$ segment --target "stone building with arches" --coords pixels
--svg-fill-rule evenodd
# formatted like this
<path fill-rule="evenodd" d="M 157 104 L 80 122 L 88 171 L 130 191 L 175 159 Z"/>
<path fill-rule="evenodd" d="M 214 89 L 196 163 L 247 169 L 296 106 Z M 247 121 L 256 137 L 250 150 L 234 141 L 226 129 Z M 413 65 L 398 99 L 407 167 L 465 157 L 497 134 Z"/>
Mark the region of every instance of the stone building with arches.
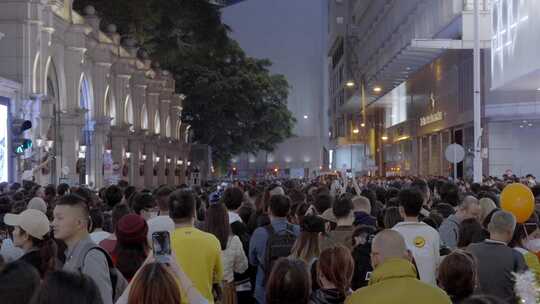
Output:
<path fill-rule="evenodd" d="M 114 24 L 107 25 L 105 32 L 94 7 L 87 7 L 82 16 L 72 9 L 72 0 L 6 0 L 0 2 L 0 96 L 8 101 L 10 117 L 31 120 L 34 127 L 24 135 L 33 140 L 33 147 L 20 156 L 10 155 L 10 181 L 20 180 L 23 172 L 30 171 L 39 184 L 66 182 L 100 187 L 123 179 L 138 187 L 154 187 L 158 185 L 184 183 L 189 154 L 189 126 L 180 121 L 184 96 L 175 91 L 175 81 L 168 71 L 161 69 L 158 62 L 152 62 L 144 51 L 137 48 L 135 39 L 120 36 Z"/>

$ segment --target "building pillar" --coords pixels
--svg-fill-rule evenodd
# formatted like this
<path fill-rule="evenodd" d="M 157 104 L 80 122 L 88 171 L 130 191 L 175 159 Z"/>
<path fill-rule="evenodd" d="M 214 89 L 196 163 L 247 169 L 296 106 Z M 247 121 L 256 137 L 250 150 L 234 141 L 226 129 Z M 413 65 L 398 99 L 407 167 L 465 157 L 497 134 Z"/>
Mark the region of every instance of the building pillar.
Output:
<path fill-rule="evenodd" d="M 59 166 L 61 168 L 60 177 L 68 179 L 70 184 L 78 184 L 79 178 L 76 168 L 80 143 L 80 131 L 84 126 L 84 112 L 76 109 L 60 114 L 60 128 L 62 131 L 59 135 L 60 142 L 59 144 L 61 153 L 56 159 L 60 161 Z"/>
<path fill-rule="evenodd" d="M 140 175 L 140 165 L 142 158 L 143 153 L 144 155 L 144 146 L 142 142 L 141 134 L 136 134 L 131 136 L 129 142 L 129 150 L 130 154 L 129 165 L 129 171 L 128 175 L 130 184 L 138 188 L 144 188 L 144 179 Z"/>
<path fill-rule="evenodd" d="M 162 141 L 159 143 L 158 152 L 158 156 L 160 157 L 158 165 L 158 175 L 157 184 L 158 186 L 167 183 L 165 174 L 166 164 L 167 164 L 166 159 L 167 157 L 163 142 Z"/>
<path fill-rule="evenodd" d="M 153 188 L 154 186 L 154 144 L 153 139 L 149 138 L 145 141 L 144 148 L 144 152 L 146 156 L 146 158 L 144 161 L 144 183 L 145 187 L 149 188 Z"/>
<path fill-rule="evenodd" d="M 127 129 L 120 127 L 111 127 L 111 134 L 112 150 L 113 170 L 113 174 L 120 180 L 127 180 L 128 178 L 127 176 L 123 176 L 123 167 L 126 162 L 125 151 L 126 153 L 128 141 L 127 136 Z"/>
<path fill-rule="evenodd" d="M 86 149 L 90 149 L 88 150 L 89 156 L 92 160 L 90 164 L 92 168 L 88 168 L 90 173 L 89 178 L 90 179 L 89 184 L 93 185 L 97 189 L 105 185 L 104 176 L 104 157 L 106 146 L 108 134 L 110 129 L 110 117 L 102 117 L 97 119 L 96 120 L 94 130 L 91 141 L 92 145 Z"/>

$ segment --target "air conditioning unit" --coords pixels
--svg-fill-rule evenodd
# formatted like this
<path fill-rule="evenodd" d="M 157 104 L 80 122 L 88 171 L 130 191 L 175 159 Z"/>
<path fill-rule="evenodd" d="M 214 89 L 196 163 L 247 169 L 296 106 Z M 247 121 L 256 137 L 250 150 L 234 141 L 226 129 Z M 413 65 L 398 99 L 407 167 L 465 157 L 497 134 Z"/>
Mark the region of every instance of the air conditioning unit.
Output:
<path fill-rule="evenodd" d="M 339 24 L 343 24 L 344 22 L 344 17 L 336 17 L 336 23 Z"/>

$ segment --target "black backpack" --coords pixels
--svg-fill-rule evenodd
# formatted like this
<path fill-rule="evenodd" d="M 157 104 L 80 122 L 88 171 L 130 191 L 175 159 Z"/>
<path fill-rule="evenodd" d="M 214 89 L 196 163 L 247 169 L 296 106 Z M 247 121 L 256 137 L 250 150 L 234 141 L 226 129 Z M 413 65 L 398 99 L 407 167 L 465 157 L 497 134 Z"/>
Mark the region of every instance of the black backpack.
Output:
<path fill-rule="evenodd" d="M 266 245 L 266 250 L 264 258 L 264 272 L 265 270 L 264 285 L 269 277 L 272 270 L 274 264 L 279 258 L 284 257 L 288 257 L 290 254 L 297 237 L 294 232 L 293 226 L 291 224 L 287 223 L 285 230 L 275 231 L 272 225 L 268 225 L 264 226 L 268 233 L 268 239 Z"/>

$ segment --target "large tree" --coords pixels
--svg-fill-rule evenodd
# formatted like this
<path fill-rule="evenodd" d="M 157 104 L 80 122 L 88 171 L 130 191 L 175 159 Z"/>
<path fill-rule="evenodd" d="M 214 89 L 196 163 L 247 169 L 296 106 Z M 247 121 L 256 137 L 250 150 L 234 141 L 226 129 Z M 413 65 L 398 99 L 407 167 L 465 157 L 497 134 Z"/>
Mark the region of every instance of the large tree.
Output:
<path fill-rule="evenodd" d="M 287 108 L 286 102 L 290 86 L 284 76 L 271 74 L 268 69 L 272 65 L 269 60 L 257 59 L 248 57 L 235 41 L 228 36 L 228 27 L 222 23 L 219 9 L 203 0 L 76 0 L 75 8 L 81 10 L 87 5 L 93 5 L 104 20 L 103 25 L 115 23 L 122 34 L 134 37 L 153 59 L 161 63 L 162 68 L 169 70 L 175 75 L 178 91 L 186 95 L 182 120 L 192 125 L 194 141 L 212 146 L 214 158 L 221 163 L 228 161 L 231 156 L 242 153 L 255 153 L 259 151 L 272 151 L 277 144 L 292 136 L 292 131 L 295 120 Z"/>

